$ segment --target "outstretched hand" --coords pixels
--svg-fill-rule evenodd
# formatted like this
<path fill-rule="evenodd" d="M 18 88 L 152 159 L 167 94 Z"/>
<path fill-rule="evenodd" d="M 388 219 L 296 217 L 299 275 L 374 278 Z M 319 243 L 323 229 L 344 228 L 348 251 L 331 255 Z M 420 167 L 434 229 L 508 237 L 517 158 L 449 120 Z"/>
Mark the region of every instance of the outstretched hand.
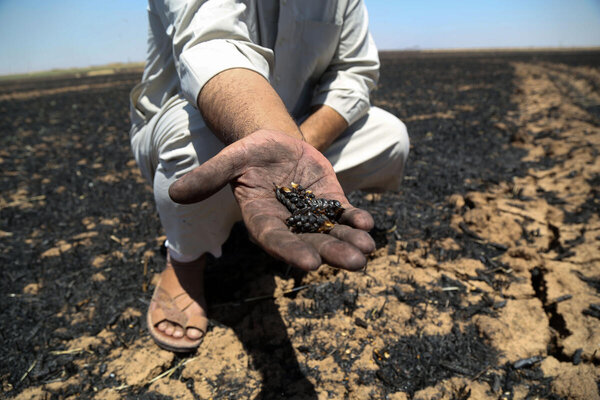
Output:
<path fill-rule="evenodd" d="M 367 232 L 374 224 L 371 214 L 350 205 L 343 192 L 330 163 L 317 149 L 302 141 L 276 131 L 260 130 L 228 146 L 215 156 L 173 183 L 169 189 L 169 195 L 175 202 L 186 204 L 197 202 L 209 197 L 229 183 L 240 207 L 244 222 L 252 239 L 270 254 L 304 270 L 315 270 L 324 262 L 332 266 L 350 270 L 360 270 L 366 263 L 365 255 L 375 250 L 375 243 Z M 274 196 L 274 184 L 287 187 L 292 182 L 296 182 L 309 189 L 318 197 L 339 200 L 345 209 L 339 222 L 328 234 L 316 233 L 295 234 L 284 224 L 290 213 Z"/>

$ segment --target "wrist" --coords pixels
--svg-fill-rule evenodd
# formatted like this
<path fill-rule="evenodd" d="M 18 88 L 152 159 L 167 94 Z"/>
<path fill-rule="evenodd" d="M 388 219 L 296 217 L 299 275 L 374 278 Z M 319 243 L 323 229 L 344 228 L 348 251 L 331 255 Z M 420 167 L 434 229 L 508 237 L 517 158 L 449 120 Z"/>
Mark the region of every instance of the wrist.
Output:
<path fill-rule="evenodd" d="M 310 116 L 300 125 L 300 129 L 304 135 L 307 142 L 317 149 L 322 152 L 326 150 L 333 142 L 338 137 L 349 127 L 344 118 L 332 108 L 326 105 L 322 105 L 314 108 Z"/>
<path fill-rule="evenodd" d="M 302 124 L 300 127 L 300 131 L 302 132 L 303 138 L 304 141 L 314 147 L 321 152 L 325 150 L 330 144 L 325 141 L 322 135 L 320 135 L 309 125 Z"/>

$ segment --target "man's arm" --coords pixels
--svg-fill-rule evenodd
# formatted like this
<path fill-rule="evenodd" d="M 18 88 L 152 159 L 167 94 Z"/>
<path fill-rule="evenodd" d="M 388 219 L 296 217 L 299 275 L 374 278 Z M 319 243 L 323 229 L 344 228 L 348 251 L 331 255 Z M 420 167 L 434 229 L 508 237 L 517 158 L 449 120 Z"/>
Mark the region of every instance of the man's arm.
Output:
<path fill-rule="evenodd" d="M 226 144 L 230 144 L 256 131 L 263 129 L 278 131 L 303 141 L 302 133 L 287 111 L 285 106 L 281 99 L 266 79 L 252 70 L 237 68 L 223 71 L 211 79 L 205 84 L 198 97 L 198 107 L 211 130 Z"/>
<path fill-rule="evenodd" d="M 324 262 L 336 267 L 352 270 L 361 269 L 367 262 L 365 255 L 375 249 L 374 240 L 365 232 L 373 227 L 373 219 L 367 212 L 352 207 L 344 195 L 331 165 L 322 154 L 303 140 L 302 134 L 277 94 L 262 76 L 253 71 L 244 69 L 230 69 L 217 74 L 205 84 L 198 97 L 198 106 L 210 128 L 227 146 L 218 154 L 181 178 L 170 187 L 169 193 L 174 202 L 191 203 L 207 198 L 229 183 L 240 208 L 245 224 L 252 239 L 270 254 L 304 270 L 313 270 Z M 328 235 L 318 234 L 295 235 L 283 224 L 290 214 L 277 200 L 273 191 L 273 184 L 285 185 L 296 182 L 306 186 L 319 196 L 340 201 L 345 209 L 339 222 Z M 316 111 L 316 117 L 327 111 Z"/>
<path fill-rule="evenodd" d="M 247 2 L 228 0 L 213 1 L 205 0 L 149 0 L 149 12 L 156 15 L 167 35 L 172 35 L 172 55 L 180 83 L 181 93 L 191 103 L 197 105 L 205 85 L 222 73 L 228 75 L 237 70 L 252 71 L 257 75 L 262 76 L 265 83 L 274 62 L 272 50 L 258 45 L 250 27 L 252 22 Z M 221 84 L 228 81 L 233 90 L 239 90 L 256 81 L 256 77 L 251 77 L 241 85 L 239 75 L 232 75 L 233 79 L 218 79 L 212 82 L 213 88 L 221 89 Z M 209 99 L 219 100 L 219 97 L 209 96 Z M 258 96 L 265 91 L 257 91 Z M 217 111 L 223 114 L 223 109 Z"/>
<path fill-rule="evenodd" d="M 310 118 L 306 120 L 308 130 L 304 130 L 304 123 L 301 128 L 308 140 L 321 145 L 330 143 L 341 133 L 329 128 L 333 124 L 339 130 L 341 126 L 338 116 L 346 122 L 346 126 L 351 125 L 367 113 L 370 106 L 369 96 L 371 91 L 375 86 L 379 77 L 379 60 L 377 50 L 369 32 L 367 11 L 362 0 L 348 0 L 339 41 L 336 51 L 327 69 L 319 81 L 312 100 L 313 109 L 319 106 L 327 106 L 337 113 L 337 115 L 327 111 L 322 111 L 324 107 L 318 108 L 319 118 L 313 122 Z M 321 140 L 309 139 L 318 136 Z M 319 120 L 320 124 L 313 124 Z"/>
<path fill-rule="evenodd" d="M 369 93 L 377 81 L 379 64 L 377 52 L 368 30 L 368 21 L 365 7 L 361 0 L 350 0 L 347 5 L 343 26 L 336 52 L 326 73 L 322 76 L 312 101 L 313 106 L 309 117 L 300 125 L 300 129 L 308 143 L 323 152 L 332 144 L 334 140 L 348 128 L 349 124 L 353 123 L 368 112 L 369 104 Z"/>
<path fill-rule="evenodd" d="M 220 73 L 207 82 L 198 96 L 198 107 L 211 130 L 226 144 L 230 144 L 260 129 L 266 129 L 280 131 L 296 138 L 305 140 L 319 150 L 323 151 L 349 126 L 344 118 L 331 107 L 323 105 L 315 107 L 313 112 L 301 125 L 299 129 L 287 111 L 285 106 L 279 96 L 267 81 L 260 74 L 247 69 L 237 68 L 227 70 Z"/>
<path fill-rule="evenodd" d="M 344 118 L 336 111 L 332 108 L 326 105 L 315 106 L 311 115 L 300 125 L 300 129 L 305 137 L 306 141 L 320 151 L 323 152 L 332 144 L 334 140 L 348 128 L 348 124 Z"/>

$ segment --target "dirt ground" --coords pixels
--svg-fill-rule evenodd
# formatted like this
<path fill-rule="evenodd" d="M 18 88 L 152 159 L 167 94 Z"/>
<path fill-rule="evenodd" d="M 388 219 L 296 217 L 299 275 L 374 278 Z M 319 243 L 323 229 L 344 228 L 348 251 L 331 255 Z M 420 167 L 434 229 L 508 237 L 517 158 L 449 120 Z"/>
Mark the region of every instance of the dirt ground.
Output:
<path fill-rule="evenodd" d="M 379 246 L 363 272 L 348 273 L 327 267 L 305 275 L 267 256 L 248 241 L 243 226 L 236 226 L 221 258 L 210 262 L 208 274 L 210 329 L 198 353 L 180 356 L 158 349 L 145 330 L 145 313 L 158 271 L 164 266 L 163 235 L 152 201 L 151 191 L 137 170 L 128 146 L 128 92 L 140 77 L 138 73 L 0 83 L 0 335 L 0 397 L 20 399 L 76 398 L 213 399 L 600 399 L 600 52 L 518 53 L 387 53 L 382 55 L 382 77 L 372 102 L 403 119 L 411 136 L 411 153 L 402 190 L 377 194 L 354 192 L 349 197 L 354 204 L 371 211 L 377 221 L 373 234 Z"/>

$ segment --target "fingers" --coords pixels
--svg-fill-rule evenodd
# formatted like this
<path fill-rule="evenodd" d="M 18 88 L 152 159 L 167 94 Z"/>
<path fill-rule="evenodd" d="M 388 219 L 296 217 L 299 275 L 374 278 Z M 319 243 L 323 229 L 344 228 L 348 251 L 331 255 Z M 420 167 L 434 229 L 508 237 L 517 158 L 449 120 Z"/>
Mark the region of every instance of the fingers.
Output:
<path fill-rule="evenodd" d="M 252 216 L 245 221 L 252 239 L 270 254 L 294 266 L 306 271 L 316 270 L 324 262 L 334 267 L 350 270 L 357 270 L 363 268 L 366 264 L 367 260 L 364 254 L 372 252 L 375 248 L 375 243 L 367 232 L 338 224 L 327 234 L 318 233 L 312 234 L 293 234 L 276 213 L 269 214 L 255 212 L 268 206 L 261 201 L 256 201 L 251 204 L 246 204 L 246 209 Z"/>
<path fill-rule="evenodd" d="M 317 234 L 301 234 L 302 240 L 315 248 L 325 262 L 333 267 L 354 271 L 362 269 L 366 264 L 367 260 L 364 254 L 356 247 L 346 242 L 339 240 L 331 235 Z"/>
<path fill-rule="evenodd" d="M 354 207 L 350 205 L 344 205 L 345 209 L 339 221 L 340 224 L 345 224 L 364 231 L 370 231 L 374 226 L 374 222 L 373 218 L 370 213 L 364 210 Z"/>
<path fill-rule="evenodd" d="M 359 229 L 354 229 L 348 226 L 336 224 L 334 228 L 328 234 L 342 241 L 350 244 L 359 249 L 362 253 L 367 254 L 373 252 L 376 248 L 375 242 L 367 232 Z"/>
<path fill-rule="evenodd" d="M 363 268 L 367 261 L 365 255 L 375 250 L 375 243 L 367 232 L 344 225 L 336 224 L 329 234 L 316 233 L 312 234 L 300 234 L 292 233 L 284 223 L 287 212 L 273 199 L 258 199 L 251 202 L 243 203 L 242 208 L 246 225 L 255 241 L 269 253 L 301 269 L 309 271 L 317 269 L 321 264 L 322 260 L 328 264 L 335 267 L 350 270 L 357 270 Z M 361 210 L 352 207 L 351 211 L 360 216 L 366 215 L 366 221 L 372 220 L 369 214 Z"/>
<path fill-rule="evenodd" d="M 186 174 L 171 185 L 169 189 L 169 195 L 174 202 L 182 204 L 189 204 L 201 201 L 209 197 L 220 190 L 240 173 L 241 159 L 243 152 L 238 151 L 236 144 L 227 147 L 210 159 Z"/>
<path fill-rule="evenodd" d="M 310 271 L 315 270 L 323 263 L 317 249 L 301 240 L 299 236 L 289 231 L 286 226 L 280 229 L 274 228 L 262 233 L 260 237 L 255 240 L 270 254 L 284 261 L 289 264 L 299 268 L 305 271 Z"/>
<path fill-rule="evenodd" d="M 326 263 L 334 267 L 340 268 L 352 271 L 359 270 L 365 266 L 367 262 L 365 254 L 368 254 L 375 250 L 375 242 L 367 232 L 342 225 L 337 225 L 330 231 L 328 235 L 320 234 L 306 234 L 300 235 L 303 241 L 307 242 L 315 248 Z"/>
<path fill-rule="evenodd" d="M 328 199 L 334 199 L 340 201 L 344 210 L 338 222 L 341 224 L 347 225 L 364 231 L 371 231 L 374 227 L 374 220 L 370 213 L 364 210 L 352 206 L 342 192 L 340 187 L 340 192 L 334 192 L 318 193 L 320 198 L 321 197 Z"/>

